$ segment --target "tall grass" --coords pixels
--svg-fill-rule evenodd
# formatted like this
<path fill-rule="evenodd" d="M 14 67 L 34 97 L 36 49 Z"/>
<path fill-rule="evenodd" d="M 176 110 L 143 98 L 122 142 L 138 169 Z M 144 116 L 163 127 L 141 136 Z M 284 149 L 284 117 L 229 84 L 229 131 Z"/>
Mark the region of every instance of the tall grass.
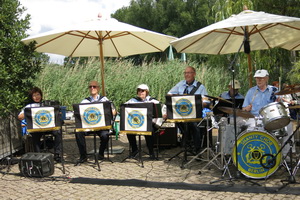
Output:
<path fill-rule="evenodd" d="M 165 96 L 170 89 L 178 82 L 183 79 L 183 72 L 187 64 L 177 60 L 165 62 L 152 62 L 139 66 L 135 66 L 128 60 L 118 60 L 108 59 L 105 63 L 105 86 L 106 96 L 115 103 L 117 107 L 136 95 L 136 88 L 138 84 L 145 83 L 150 87 L 150 95 L 156 98 L 162 102 L 165 102 Z M 54 100 L 58 100 L 62 105 L 67 106 L 67 109 L 72 110 L 72 104 L 79 103 L 86 97 L 89 96 L 88 89 L 88 83 L 92 80 L 97 80 L 101 85 L 100 74 L 100 62 L 95 59 L 90 59 L 86 65 L 80 65 L 76 63 L 71 67 L 66 67 L 54 64 L 46 65 L 35 81 L 35 85 L 41 88 L 44 93 L 44 99 Z M 188 63 L 197 69 L 196 79 L 200 81 L 207 89 L 210 96 L 219 96 L 219 94 L 228 89 L 227 85 L 231 78 L 230 72 L 221 67 L 199 65 L 195 63 Z M 242 85 L 248 85 L 241 80 Z M 245 88 L 245 92 L 249 88 Z"/>

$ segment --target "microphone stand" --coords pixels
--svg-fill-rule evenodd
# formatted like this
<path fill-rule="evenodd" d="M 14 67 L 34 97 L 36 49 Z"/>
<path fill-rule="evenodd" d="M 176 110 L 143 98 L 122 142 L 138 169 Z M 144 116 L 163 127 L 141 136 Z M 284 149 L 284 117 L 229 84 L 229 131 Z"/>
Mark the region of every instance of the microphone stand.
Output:
<path fill-rule="evenodd" d="M 235 55 L 231 63 L 230 62 L 229 70 L 231 70 L 232 74 L 232 85 L 233 91 L 235 87 L 235 82 L 234 84 L 235 78 L 235 71 L 234 66 L 237 59 L 237 57 L 243 46 L 244 46 L 244 52 L 248 54 L 250 53 L 250 49 L 249 38 L 247 30 L 247 27 L 245 27 L 244 34 L 244 39 L 238 50 Z M 230 98 L 232 98 L 233 105 L 233 113 L 234 125 L 235 143 L 235 147 L 234 145 L 235 150 L 235 154 L 236 160 L 235 159 L 236 173 L 236 177 L 234 178 L 238 179 L 242 176 L 240 171 L 239 170 L 238 161 L 237 142 L 237 137 L 238 133 L 237 132 L 236 113 L 236 108 L 235 95 L 234 95 Z M 261 185 L 257 183 L 247 179 L 244 179 L 247 181 L 251 183 L 256 184 L 260 186 Z M 234 179 L 230 174 L 229 181 L 235 180 Z M 225 180 L 223 179 L 215 181 L 209 183 L 212 183 L 210 184 L 217 182 Z"/>

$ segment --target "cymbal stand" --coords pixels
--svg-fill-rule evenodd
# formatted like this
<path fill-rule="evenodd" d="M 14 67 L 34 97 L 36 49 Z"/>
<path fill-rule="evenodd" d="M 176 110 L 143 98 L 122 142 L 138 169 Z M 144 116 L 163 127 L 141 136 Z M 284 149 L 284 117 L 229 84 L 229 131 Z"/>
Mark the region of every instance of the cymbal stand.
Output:
<path fill-rule="evenodd" d="M 295 175 L 298 169 L 300 164 L 300 159 L 298 162 L 295 168 L 291 171 L 293 167 L 292 166 L 292 149 L 293 145 L 292 138 L 296 132 L 297 132 L 300 127 L 299 123 L 298 125 L 294 131 L 288 138 L 278 151 L 276 155 L 274 155 L 266 154 L 261 157 L 260 163 L 264 168 L 269 169 L 273 168 L 276 164 L 276 159 L 283 149 L 289 142 L 290 144 L 290 151 L 289 149 L 290 157 L 290 168 L 288 165 L 286 160 L 284 160 L 284 164 L 283 165 L 287 170 L 289 174 L 288 178 L 287 180 L 283 180 L 280 182 L 288 182 L 282 186 L 278 189 L 276 190 L 278 191 L 282 189 L 288 185 L 292 183 L 296 183 Z M 262 160 L 266 158 L 264 157 L 271 157 L 269 158 L 271 159 L 267 160 L 266 165 L 262 164 Z"/>
<path fill-rule="evenodd" d="M 225 157 L 223 157 L 225 164 L 223 168 L 223 172 L 221 177 L 222 178 L 214 181 L 211 181 L 210 184 L 211 184 L 223 181 L 225 180 L 224 177 L 225 177 L 227 171 L 228 173 L 229 178 L 227 179 L 226 180 L 229 180 L 230 181 L 234 179 L 234 178 L 231 174 L 228 166 L 229 166 L 230 163 L 232 159 L 231 155 L 227 162 L 226 161 Z"/>
<path fill-rule="evenodd" d="M 292 175 L 295 176 L 300 166 L 300 157 L 294 169 L 293 170 Z M 296 109 L 297 117 L 297 123 L 299 126 L 299 112 L 298 114 L 299 109 Z M 299 130 L 298 128 L 296 134 L 297 132 L 299 136 Z M 298 98 L 296 94 L 296 98 L 298 102 Z M 299 142 L 300 142 L 300 141 L 298 141 L 294 143 L 298 144 L 296 143 Z"/>

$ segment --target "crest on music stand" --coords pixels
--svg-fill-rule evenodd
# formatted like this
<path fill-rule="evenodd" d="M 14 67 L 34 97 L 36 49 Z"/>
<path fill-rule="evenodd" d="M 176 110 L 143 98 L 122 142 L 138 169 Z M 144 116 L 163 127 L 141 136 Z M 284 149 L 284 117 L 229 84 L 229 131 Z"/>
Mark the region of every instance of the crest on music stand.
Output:
<path fill-rule="evenodd" d="M 121 133 L 132 134 L 151 135 L 152 133 L 152 120 L 154 103 L 137 103 L 135 104 L 122 104 L 121 107 L 121 114 L 120 118 L 121 120 L 120 127 L 120 131 Z"/>
<path fill-rule="evenodd" d="M 32 132 L 39 132 L 50 131 L 59 130 L 61 126 L 61 119 L 59 115 L 59 106 L 48 106 L 46 107 L 35 107 L 25 108 L 24 112 L 25 116 L 25 119 L 27 123 L 27 130 L 29 133 Z"/>
<path fill-rule="evenodd" d="M 180 95 L 176 96 L 166 96 L 167 114 L 168 121 L 173 122 L 194 122 L 201 121 L 202 117 L 202 99 L 201 95 Z"/>
<path fill-rule="evenodd" d="M 78 132 L 91 131 L 106 130 L 111 128 L 112 124 L 112 116 L 111 103 L 109 102 L 98 102 L 94 103 L 78 104 L 73 104 L 74 113 L 75 119 L 76 131 Z"/>

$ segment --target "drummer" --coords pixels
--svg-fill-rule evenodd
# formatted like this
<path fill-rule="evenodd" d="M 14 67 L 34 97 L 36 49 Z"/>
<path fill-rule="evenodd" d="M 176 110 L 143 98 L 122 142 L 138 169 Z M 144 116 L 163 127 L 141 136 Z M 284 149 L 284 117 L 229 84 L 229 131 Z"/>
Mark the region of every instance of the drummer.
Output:
<path fill-rule="evenodd" d="M 279 99 L 275 94 L 278 90 L 278 88 L 274 86 L 268 85 L 269 75 L 268 71 L 263 69 L 259 70 L 257 70 L 254 76 L 257 85 L 249 89 L 247 93 L 242 107 L 244 111 L 252 112 L 251 113 L 258 118 L 260 109 L 267 105 L 276 101 L 279 101 Z M 293 134 L 292 133 L 291 124 L 284 128 L 286 129 L 288 136 L 284 137 L 282 142 L 285 142 L 289 135 Z M 286 145 L 282 152 L 284 156 L 285 155 L 286 155 L 289 149 L 289 145 Z M 253 126 L 254 120 L 249 120 L 249 124 L 247 125 Z"/>
<path fill-rule="evenodd" d="M 259 116 L 259 110 L 266 105 L 270 103 L 275 102 L 277 98 L 275 94 L 278 90 L 278 88 L 270 85 L 268 85 L 269 75 L 268 71 L 264 69 L 260 69 L 262 70 L 257 70 L 254 76 L 257 85 L 249 89 L 246 95 L 242 108 L 245 111 L 251 112 L 254 116 Z"/>

